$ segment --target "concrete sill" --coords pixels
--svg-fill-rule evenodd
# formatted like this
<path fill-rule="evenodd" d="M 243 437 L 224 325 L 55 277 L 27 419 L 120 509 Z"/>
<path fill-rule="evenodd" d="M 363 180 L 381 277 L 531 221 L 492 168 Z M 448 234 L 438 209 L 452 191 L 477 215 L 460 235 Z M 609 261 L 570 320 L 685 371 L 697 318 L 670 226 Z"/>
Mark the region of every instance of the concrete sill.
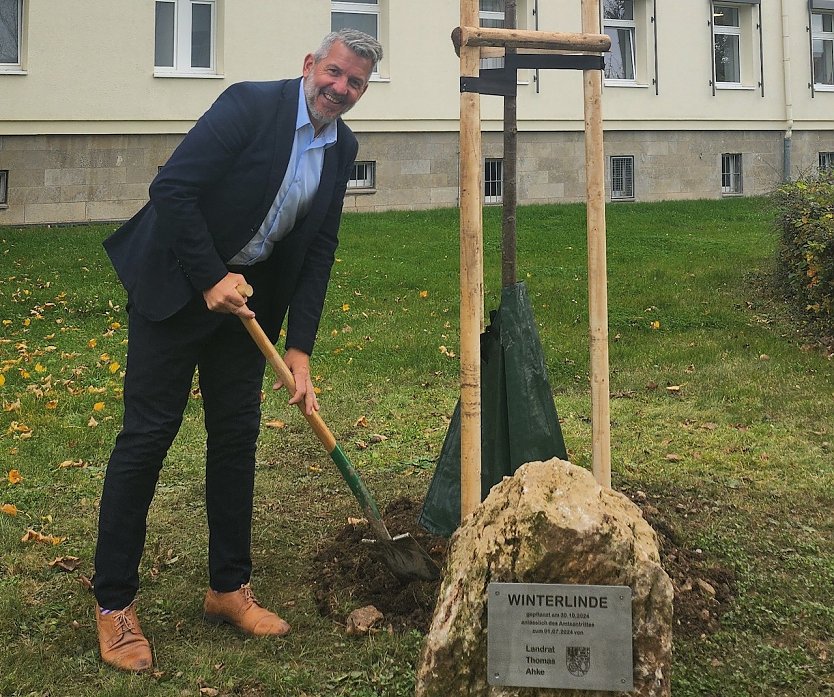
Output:
<path fill-rule="evenodd" d="M 20 69 L 0 69 L 0 76 L 5 75 L 28 75 L 28 71 Z"/>
<path fill-rule="evenodd" d="M 354 195 L 368 195 L 377 193 L 377 188 L 358 188 L 356 189 L 347 189 L 345 196 Z"/>
<path fill-rule="evenodd" d="M 156 78 L 180 78 L 203 79 L 224 79 L 226 75 L 217 73 L 190 73 L 154 72 L 153 77 Z"/>

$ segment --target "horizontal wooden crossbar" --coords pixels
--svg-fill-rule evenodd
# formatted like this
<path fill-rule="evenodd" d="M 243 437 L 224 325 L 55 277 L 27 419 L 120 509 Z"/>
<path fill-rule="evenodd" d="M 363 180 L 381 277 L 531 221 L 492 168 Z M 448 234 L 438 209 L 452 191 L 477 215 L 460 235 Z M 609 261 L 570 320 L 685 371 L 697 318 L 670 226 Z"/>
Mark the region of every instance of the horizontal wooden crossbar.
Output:
<path fill-rule="evenodd" d="M 476 47 L 502 47 L 506 48 L 562 50 L 598 53 L 608 51 L 612 42 L 606 34 L 569 33 L 495 28 L 469 27 L 464 26 L 455 28 L 452 33 L 452 39 L 456 52 L 459 56 L 461 46 Z"/>

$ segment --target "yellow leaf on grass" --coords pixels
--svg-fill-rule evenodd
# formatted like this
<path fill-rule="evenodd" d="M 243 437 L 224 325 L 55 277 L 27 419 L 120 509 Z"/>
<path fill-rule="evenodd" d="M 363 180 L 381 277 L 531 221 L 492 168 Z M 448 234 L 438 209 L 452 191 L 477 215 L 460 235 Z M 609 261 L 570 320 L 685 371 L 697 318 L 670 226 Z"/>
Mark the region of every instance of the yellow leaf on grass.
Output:
<path fill-rule="evenodd" d="M 9 326 L 13 323 L 11 322 L 13 321 L 6 319 L 2 321 L 2 325 L 5 326 Z"/>
<path fill-rule="evenodd" d="M 111 323 L 110 328 L 114 330 L 118 330 L 121 326 L 122 325 L 118 322 L 115 322 L 115 321 Z"/>
<path fill-rule="evenodd" d="M 25 370 L 21 369 L 20 372 L 21 377 L 25 379 L 29 379 L 31 376 L 29 372 Z"/>
<path fill-rule="evenodd" d="M 654 321 L 652 321 L 650 327 L 654 330 L 658 330 L 660 327 L 660 322 L 656 320 Z"/>
<path fill-rule="evenodd" d="M 30 542 L 36 542 L 48 544 L 57 545 L 64 541 L 66 537 L 58 537 L 50 535 L 45 535 L 30 529 L 21 537 L 21 542 L 27 543 Z"/>
<path fill-rule="evenodd" d="M 55 400 L 49 400 L 49 401 L 45 403 L 45 408 L 51 410 L 56 408 L 58 404 L 58 400 L 54 399 Z"/>
<path fill-rule="evenodd" d="M 342 306 L 342 310 L 345 312 L 349 311 L 350 310 L 350 306 L 348 303 L 344 303 Z"/>
<path fill-rule="evenodd" d="M 21 405 L 20 399 L 18 399 L 13 402 L 6 404 L 5 402 L 3 406 L 3 411 L 6 412 L 16 411 L 20 411 Z"/>
<path fill-rule="evenodd" d="M 11 485 L 16 485 L 23 481 L 23 478 L 18 469 L 11 469 L 8 473 L 8 480 Z"/>
<path fill-rule="evenodd" d="M 0 387 L 1 387 L 5 384 L 6 380 L 4 375 L 1 372 L 0 375 Z"/>
<path fill-rule="evenodd" d="M 111 359 L 110 358 L 109 354 L 105 352 L 106 353 L 102 353 L 99 357 L 99 360 L 103 362 L 107 362 Z"/>
<path fill-rule="evenodd" d="M 99 412 L 105 409 L 105 403 L 103 402 L 98 402 L 94 404 L 93 409 L 94 411 Z"/>
<path fill-rule="evenodd" d="M 367 417 L 364 415 L 358 418 L 354 425 L 356 427 L 368 428 L 368 424 Z"/>
<path fill-rule="evenodd" d="M 37 373 L 41 373 L 46 372 L 46 367 L 39 363 L 38 362 L 35 366 L 35 370 Z"/>
<path fill-rule="evenodd" d="M 427 290 L 423 290 L 419 292 L 419 297 L 422 298 L 427 298 L 428 296 L 428 292 Z"/>
<path fill-rule="evenodd" d="M 317 387 L 314 386 L 314 393 L 317 395 L 321 394 L 321 388 Z"/>
<path fill-rule="evenodd" d="M 87 344 L 88 348 L 95 348 L 97 344 L 97 340 L 93 338 L 89 340 Z"/>
<path fill-rule="evenodd" d="M 28 327 L 30 326 L 31 322 L 32 321 L 28 318 L 27 318 L 23 320 L 23 326 Z"/>
<path fill-rule="evenodd" d="M 58 468 L 83 468 L 88 465 L 81 459 L 76 460 L 66 460 L 58 464 Z"/>
<path fill-rule="evenodd" d="M 109 368 L 110 373 L 115 373 L 119 370 L 120 366 L 121 365 L 117 362 L 114 362 L 110 363 Z"/>
<path fill-rule="evenodd" d="M 273 419 L 275 420 L 270 420 L 265 422 L 265 426 L 268 428 L 279 429 L 283 429 L 286 423 L 278 419 Z"/>
<path fill-rule="evenodd" d="M 0 511 L 5 514 L 13 517 L 17 515 L 18 510 L 14 504 L 4 504 L 0 507 Z"/>

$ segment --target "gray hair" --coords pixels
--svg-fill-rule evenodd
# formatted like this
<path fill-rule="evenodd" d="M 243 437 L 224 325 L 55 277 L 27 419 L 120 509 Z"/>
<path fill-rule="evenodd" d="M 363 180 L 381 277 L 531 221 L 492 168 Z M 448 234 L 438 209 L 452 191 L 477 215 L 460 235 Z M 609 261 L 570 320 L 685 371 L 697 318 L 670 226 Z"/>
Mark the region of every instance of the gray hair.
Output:
<path fill-rule="evenodd" d="M 381 44 L 370 35 L 352 28 L 344 28 L 327 34 L 324 38 L 320 46 L 313 55 L 315 62 L 321 61 L 329 52 L 335 42 L 341 42 L 357 56 L 369 60 L 375 65 L 383 59 L 383 49 Z"/>

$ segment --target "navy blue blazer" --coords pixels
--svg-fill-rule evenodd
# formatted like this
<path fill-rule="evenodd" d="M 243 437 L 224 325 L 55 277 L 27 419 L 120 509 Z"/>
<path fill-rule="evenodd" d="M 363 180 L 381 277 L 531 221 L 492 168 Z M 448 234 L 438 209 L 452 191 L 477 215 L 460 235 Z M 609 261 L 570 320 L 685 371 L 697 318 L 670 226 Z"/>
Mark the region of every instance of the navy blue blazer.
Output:
<path fill-rule="evenodd" d="M 150 186 L 150 202 L 103 243 L 133 308 L 153 321 L 166 319 L 185 306 L 196 294 L 214 285 L 228 273 L 226 263 L 249 242 L 262 223 L 282 183 L 291 152 L 297 115 L 300 78 L 290 80 L 236 83 L 223 92 L 185 137 Z M 338 241 L 338 231 L 346 186 L 358 148 L 355 136 L 340 119 L 337 123 L 337 143 L 326 150 L 319 187 L 309 212 L 274 248 L 269 263 L 275 276 L 273 296 L 270 300 L 271 325 L 280 326 L 288 309 L 287 344 L 311 354 Z"/>

